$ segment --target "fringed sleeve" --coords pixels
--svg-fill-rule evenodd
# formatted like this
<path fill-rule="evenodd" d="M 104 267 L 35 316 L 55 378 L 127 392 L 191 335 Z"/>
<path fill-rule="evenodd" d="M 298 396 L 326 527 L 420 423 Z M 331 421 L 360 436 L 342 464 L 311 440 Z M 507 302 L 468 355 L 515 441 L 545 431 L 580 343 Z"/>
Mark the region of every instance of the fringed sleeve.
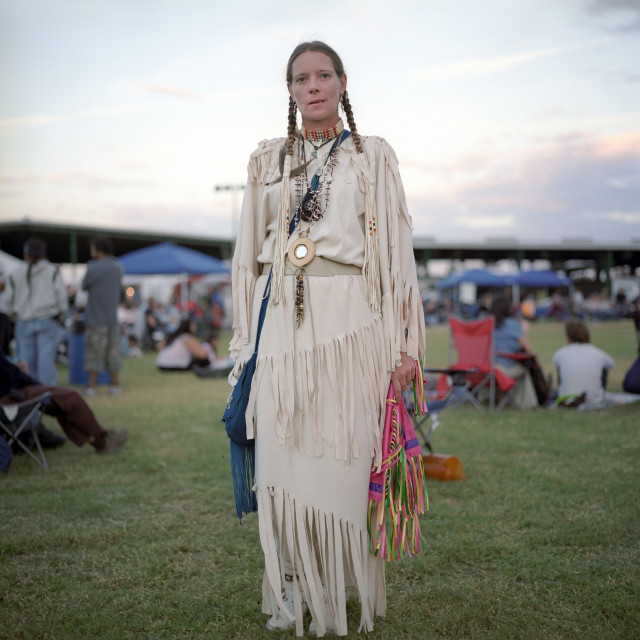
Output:
<path fill-rule="evenodd" d="M 388 337 L 388 368 L 391 372 L 400 362 L 400 353 L 405 352 L 415 360 L 424 354 L 425 340 L 425 328 L 422 301 L 419 289 L 412 240 L 411 221 L 399 172 L 397 159 L 393 150 L 387 142 L 377 137 L 365 138 L 364 148 L 371 172 L 375 177 L 375 191 L 377 226 L 380 257 L 380 272 L 382 296 L 382 311 L 385 333 Z"/>
<path fill-rule="evenodd" d="M 246 359 L 251 353 L 247 347 L 251 344 L 251 316 L 256 283 L 261 267 L 257 260 L 265 238 L 267 223 L 262 203 L 265 184 L 270 175 L 277 171 L 278 153 L 283 139 L 263 140 L 250 157 L 248 165 L 248 176 L 242 204 L 239 227 L 232 264 L 233 334 L 229 349 L 231 357 L 236 361 L 229 380 L 233 384 Z"/>

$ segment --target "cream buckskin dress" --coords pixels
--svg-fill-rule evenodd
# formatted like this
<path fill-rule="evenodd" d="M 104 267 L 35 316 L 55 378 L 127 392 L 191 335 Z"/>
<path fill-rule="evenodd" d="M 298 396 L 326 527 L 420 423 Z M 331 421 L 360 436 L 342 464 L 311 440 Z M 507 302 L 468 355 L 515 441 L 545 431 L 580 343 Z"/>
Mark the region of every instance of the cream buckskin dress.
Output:
<path fill-rule="evenodd" d="M 295 281 L 292 265 L 287 264 L 279 304 L 269 304 L 260 341 L 258 358 L 247 415 L 248 437 L 256 437 L 256 486 L 260 538 L 265 557 L 262 612 L 287 616 L 281 605 L 285 575 L 296 594 L 294 610 L 297 634 L 303 635 L 301 599 L 309 605 L 319 637 L 324 634 L 329 614 L 338 635 L 347 635 L 346 596 L 357 593 L 361 604 L 360 630 L 372 631 L 374 616 L 386 614 L 384 561 L 371 556 L 368 551 L 367 510 L 369 477 L 372 466 L 380 464 L 385 402 L 391 376 L 403 351 L 415 359 L 424 352 L 424 317 L 412 247 L 411 226 L 395 154 L 383 138 L 362 137 L 364 155 L 358 155 L 351 135 L 339 147 L 325 216 L 309 230 L 325 273 L 317 275 L 312 262 L 304 278 L 304 320 L 296 330 Z M 279 176 L 279 154 L 284 138 L 262 142 L 250 158 L 239 231 L 233 262 L 234 337 L 230 348 L 237 365 L 229 378 L 232 384 L 252 352 L 261 301 L 273 256 L 280 184 L 272 184 Z M 372 298 L 362 274 L 370 218 L 375 218 L 380 277 L 377 304 Z M 295 211 L 295 179 L 291 179 L 291 212 Z M 331 143 L 317 152 L 323 163 Z M 301 138 L 297 140 L 293 158 L 300 157 Z M 312 145 L 305 141 L 307 158 L 311 157 Z M 308 168 L 309 180 L 317 164 Z"/>

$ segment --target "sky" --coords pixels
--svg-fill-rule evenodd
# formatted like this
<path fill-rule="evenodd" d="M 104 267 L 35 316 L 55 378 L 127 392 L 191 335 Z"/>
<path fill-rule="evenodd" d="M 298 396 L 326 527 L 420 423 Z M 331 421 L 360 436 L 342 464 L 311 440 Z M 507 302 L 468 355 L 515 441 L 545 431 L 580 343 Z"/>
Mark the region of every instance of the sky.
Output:
<path fill-rule="evenodd" d="M 575 239 L 617 243 L 640 242 L 640 0 L 328 0 L 321 2 L 270 0 L 0 0 L 0 218 L 147 230 L 227 238 L 235 233 L 248 157 L 261 140 L 285 135 L 288 98 L 284 76 L 289 53 L 301 40 L 324 39 L 340 53 L 347 72 L 349 93 L 359 133 L 380 135 L 392 145 L 398 158 L 416 237 L 472 243 L 496 239 L 529 242 Z"/>

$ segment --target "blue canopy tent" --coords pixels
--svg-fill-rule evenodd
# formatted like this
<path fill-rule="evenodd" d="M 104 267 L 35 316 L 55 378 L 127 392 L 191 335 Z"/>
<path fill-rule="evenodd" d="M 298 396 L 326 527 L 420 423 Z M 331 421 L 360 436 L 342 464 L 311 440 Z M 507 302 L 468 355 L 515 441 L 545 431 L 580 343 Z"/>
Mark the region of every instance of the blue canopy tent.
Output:
<path fill-rule="evenodd" d="M 454 288 L 463 283 L 469 282 L 482 287 L 503 287 L 509 285 L 508 277 L 480 269 L 470 269 L 470 270 L 449 276 L 441 280 L 436 284 L 436 288 L 443 289 Z"/>
<path fill-rule="evenodd" d="M 573 287 L 573 281 L 567 276 L 562 275 L 552 270 L 532 270 L 528 271 L 522 271 L 509 277 L 509 280 L 512 286 L 512 294 L 514 304 L 519 305 L 520 301 L 520 288 L 552 288 L 567 287 L 571 291 Z"/>
<path fill-rule="evenodd" d="M 569 287 L 572 285 L 572 280 L 568 277 L 551 270 L 532 270 L 520 272 L 514 276 L 512 281 L 522 287 L 540 288 Z"/>
<path fill-rule="evenodd" d="M 468 299 L 467 304 L 471 307 L 465 311 L 461 300 L 464 292 L 460 293 L 465 284 L 471 284 L 476 287 L 495 288 L 504 288 L 510 284 L 506 276 L 481 269 L 471 269 L 466 271 L 452 275 L 442 279 L 436 284 L 436 288 L 442 290 L 449 289 L 453 289 L 453 303 L 456 313 L 464 315 L 468 313 L 473 317 L 476 312 L 475 303 L 472 304 Z M 476 294 L 475 289 L 471 294 L 475 298 Z"/>
<path fill-rule="evenodd" d="M 164 242 L 128 253 L 118 257 L 127 275 L 181 274 L 199 275 L 214 273 L 230 273 L 230 269 L 220 260 L 203 253 L 184 247 L 170 243 Z"/>
<path fill-rule="evenodd" d="M 230 269 L 222 261 L 203 253 L 171 243 L 164 242 L 131 252 L 118 257 L 126 275 L 181 275 L 184 282 L 182 289 L 182 308 L 186 310 L 187 280 L 189 275 L 224 274 L 230 274 Z"/>

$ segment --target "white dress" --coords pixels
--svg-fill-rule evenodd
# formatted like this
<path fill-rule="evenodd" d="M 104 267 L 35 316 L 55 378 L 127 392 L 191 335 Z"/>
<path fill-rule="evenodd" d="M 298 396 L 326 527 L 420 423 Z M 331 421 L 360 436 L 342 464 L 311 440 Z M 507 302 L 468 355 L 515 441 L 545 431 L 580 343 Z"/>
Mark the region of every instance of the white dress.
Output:
<path fill-rule="evenodd" d="M 356 593 L 361 603 L 361 629 L 372 630 L 374 616 L 386 613 L 384 562 L 368 554 L 367 497 L 371 467 L 379 464 L 385 401 L 391 374 L 403 351 L 415 358 L 424 351 L 424 319 L 412 248 L 411 226 L 394 152 L 382 138 L 363 138 L 365 161 L 358 157 L 351 136 L 339 147 L 326 213 L 312 227 L 309 234 L 316 245 L 316 255 L 329 261 L 337 275 L 311 275 L 313 262 L 304 278 L 304 320 L 296 330 L 295 277 L 290 264 L 285 276 L 279 304 L 269 304 L 260 340 L 257 365 L 247 414 L 248 436 L 256 438 L 256 484 L 260 537 L 265 557 L 263 612 L 273 615 L 277 612 L 286 575 L 307 602 L 320 636 L 327 624 L 325 598 L 337 635 L 347 635 L 346 595 Z M 230 347 L 237 364 L 230 377 L 232 383 L 253 350 L 258 312 L 273 254 L 280 183 L 268 185 L 279 176 L 278 153 L 285 139 L 262 142 L 249 161 L 249 174 L 233 266 L 234 338 Z M 368 184 L 373 189 L 379 254 L 381 299 L 379 308 L 372 308 L 362 271 L 368 227 L 365 194 Z M 302 634 L 302 612 L 296 604 L 297 635 Z M 296 194 L 292 185 L 291 212 L 296 210 Z M 307 141 L 306 158 L 313 149 Z"/>

